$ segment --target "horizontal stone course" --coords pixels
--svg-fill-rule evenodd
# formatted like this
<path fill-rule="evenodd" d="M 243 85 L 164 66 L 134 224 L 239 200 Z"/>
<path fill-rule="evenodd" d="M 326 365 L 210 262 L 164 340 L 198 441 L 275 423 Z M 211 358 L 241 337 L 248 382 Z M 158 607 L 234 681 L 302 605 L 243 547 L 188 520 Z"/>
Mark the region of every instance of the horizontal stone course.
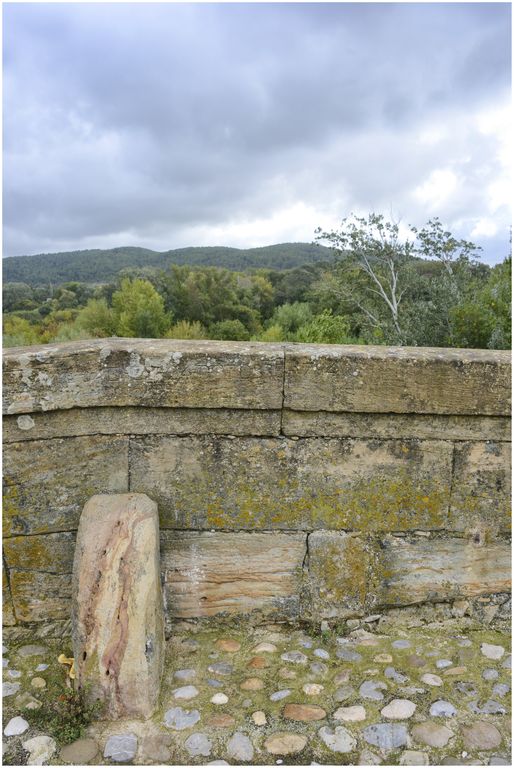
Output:
<path fill-rule="evenodd" d="M 306 536 L 299 534 L 271 533 L 206 533 L 161 531 L 161 566 L 163 573 L 165 599 L 168 617 L 187 618 L 198 616 L 211 616 L 218 613 L 248 613 L 257 609 L 263 612 L 292 618 L 298 615 L 301 570 L 306 551 Z"/>
<path fill-rule="evenodd" d="M 308 530 L 319 528 L 366 530 L 408 530 L 413 528 L 442 529 L 446 526 L 451 482 L 452 444 L 444 441 L 423 441 L 336 439 L 310 439 L 243 438 L 232 440 L 221 437 L 182 437 L 133 438 L 130 445 L 130 491 L 145 493 L 158 502 L 162 527 L 247 530 L 270 529 Z"/>
<path fill-rule="evenodd" d="M 427 439 L 461 441 L 488 440 L 511 442 L 511 418 L 498 416 L 486 417 L 423 414 L 357 413 L 349 413 L 322 411 L 295 411 L 284 409 L 282 419 L 282 433 L 287 436 L 312 437 L 342 437 L 395 439 Z"/>
<path fill-rule="evenodd" d="M 308 553 L 303 609 L 313 617 L 329 618 L 362 615 L 384 606 L 403 606 L 425 602 L 436 602 L 480 595 L 510 591 L 510 543 L 504 542 L 481 546 L 468 539 L 458 538 L 440 538 L 433 540 L 420 537 L 412 540 L 390 536 L 384 538 L 324 531 L 315 531 L 309 536 Z"/>
<path fill-rule="evenodd" d="M 98 407 L 63 410 L 3 417 L 3 439 L 5 443 L 64 437 L 99 434 L 107 435 L 126 434 L 140 435 L 149 434 L 206 434 L 276 436 L 280 435 L 281 415 L 280 410 L 253 410 L 210 408 L 161 408 L 127 406 L 123 407 Z"/>

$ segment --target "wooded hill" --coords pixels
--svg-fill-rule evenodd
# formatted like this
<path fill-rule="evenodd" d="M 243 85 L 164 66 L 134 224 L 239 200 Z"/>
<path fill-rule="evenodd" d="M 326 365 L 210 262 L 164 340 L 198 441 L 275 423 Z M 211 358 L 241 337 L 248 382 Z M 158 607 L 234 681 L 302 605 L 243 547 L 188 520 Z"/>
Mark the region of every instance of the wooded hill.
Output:
<path fill-rule="evenodd" d="M 197 266 L 215 266 L 238 271 L 257 268 L 290 269 L 307 264 L 332 260 L 332 251 L 322 245 L 306 243 L 283 243 L 259 248 L 243 249 L 227 247 L 191 247 L 159 252 L 139 247 L 123 247 L 111 249 L 95 249 L 4 258 L 3 263 L 3 282 L 21 282 L 32 285 L 77 281 L 89 283 L 101 283 L 113 280 L 121 270 L 132 267 L 153 267 L 166 270 L 171 264 Z"/>

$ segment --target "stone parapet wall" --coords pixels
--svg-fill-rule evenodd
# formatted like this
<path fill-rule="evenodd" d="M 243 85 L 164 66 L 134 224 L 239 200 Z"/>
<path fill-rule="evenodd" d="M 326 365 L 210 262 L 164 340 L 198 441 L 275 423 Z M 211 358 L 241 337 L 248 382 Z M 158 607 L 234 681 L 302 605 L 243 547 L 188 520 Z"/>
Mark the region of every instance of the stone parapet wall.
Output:
<path fill-rule="evenodd" d="M 282 619 L 351 618 L 392 607 L 476 598 L 510 591 L 510 354 L 501 351 L 114 339 L 102 340 L 4 351 L 4 624 L 9 625 L 69 623 L 72 561 L 78 520 L 85 502 L 96 493 L 144 492 L 158 503 L 161 529 L 161 568 L 168 619 L 252 613 Z"/>

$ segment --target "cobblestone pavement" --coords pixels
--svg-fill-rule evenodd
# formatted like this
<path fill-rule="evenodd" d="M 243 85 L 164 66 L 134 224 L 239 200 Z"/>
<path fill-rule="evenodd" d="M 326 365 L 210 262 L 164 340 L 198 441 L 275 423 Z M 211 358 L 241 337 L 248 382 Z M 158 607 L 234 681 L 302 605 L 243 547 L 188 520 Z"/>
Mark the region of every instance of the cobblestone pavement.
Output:
<path fill-rule="evenodd" d="M 81 764 L 260 765 L 265 764 L 510 765 L 510 668 L 509 637 L 490 630 L 459 633 L 456 629 L 419 627 L 386 635 L 370 632 L 371 622 L 343 635 L 336 632 L 313 633 L 281 625 L 270 625 L 245 631 L 214 627 L 176 634 L 168 643 L 160 709 L 150 721 L 96 722 L 87 729 L 82 738 L 64 746 L 47 722 L 42 728 L 41 714 L 64 690 L 67 667 L 56 660 L 61 651 L 68 655 L 70 648 L 47 640 L 45 644 L 3 647 L 4 764 Z"/>

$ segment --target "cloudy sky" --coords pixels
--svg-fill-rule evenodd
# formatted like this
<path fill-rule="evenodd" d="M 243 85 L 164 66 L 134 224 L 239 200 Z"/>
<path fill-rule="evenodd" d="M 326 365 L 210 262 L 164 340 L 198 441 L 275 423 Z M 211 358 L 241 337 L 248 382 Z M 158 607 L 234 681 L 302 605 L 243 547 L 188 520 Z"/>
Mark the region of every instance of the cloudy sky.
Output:
<path fill-rule="evenodd" d="M 507 254 L 510 218 L 510 3 L 376 4 L 128 4 L 4 4 L 4 256 L 73 249 L 136 245 L 162 250 L 191 245 L 225 245 L 248 247 L 288 241 L 312 241 L 317 225 L 330 229 L 349 213 L 382 212 L 419 226 L 436 214 L 453 232 L 483 245 L 485 261 L 499 261 Z"/>

